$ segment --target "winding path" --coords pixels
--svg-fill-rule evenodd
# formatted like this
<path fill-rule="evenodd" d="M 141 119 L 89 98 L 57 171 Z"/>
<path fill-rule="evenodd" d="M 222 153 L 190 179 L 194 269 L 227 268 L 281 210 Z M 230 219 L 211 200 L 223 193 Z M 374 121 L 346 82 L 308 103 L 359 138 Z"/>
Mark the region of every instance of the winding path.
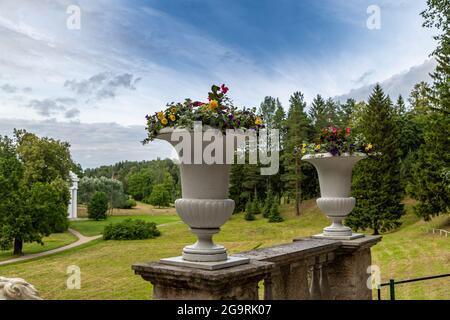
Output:
<path fill-rule="evenodd" d="M 79 232 L 73 229 L 69 228 L 68 231 L 72 234 L 78 238 L 78 240 L 70 244 L 57 248 L 50 250 L 32 254 L 30 254 L 15 258 L 3 261 L 0 261 L 0 266 L 9 264 L 28 260 L 40 257 L 46 256 L 65 251 L 92 241 L 98 239 L 102 237 L 102 235 L 93 236 L 89 237 L 83 235 Z M 158 225 L 158 227 L 166 226 L 171 224 L 183 222 L 181 221 L 175 221 Z"/>
<path fill-rule="evenodd" d="M 89 237 L 83 235 L 77 231 L 73 229 L 69 228 L 68 231 L 72 234 L 76 236 L 78 240 L 70 244 L 57 248 L 50 250 L 32 254 L 25 255 L 20 257 L 7 260 L 3 261 L 0 261 L 0 266 L 32 259 L 39 257 L 47 256 L 56 253 L 68 250 L 73 248 L 103 237 L 100 235 Z"/>

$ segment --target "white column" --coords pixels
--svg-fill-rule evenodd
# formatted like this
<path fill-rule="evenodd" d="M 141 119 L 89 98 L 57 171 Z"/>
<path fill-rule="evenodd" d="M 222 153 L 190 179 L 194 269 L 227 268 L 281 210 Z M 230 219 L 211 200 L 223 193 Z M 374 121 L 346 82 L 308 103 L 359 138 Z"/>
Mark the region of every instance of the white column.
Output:
<path fill-rule="evenodd" d="M 71 185 L 70 189 L 71 197 L 70 202 L 68 208 L 68 217 L 69 219 L 73 219 L 77 218 L 77 195 L 78 183 L 79 179 L 77 175 L 75 173 L 71 172 L 70 171 Z"/>

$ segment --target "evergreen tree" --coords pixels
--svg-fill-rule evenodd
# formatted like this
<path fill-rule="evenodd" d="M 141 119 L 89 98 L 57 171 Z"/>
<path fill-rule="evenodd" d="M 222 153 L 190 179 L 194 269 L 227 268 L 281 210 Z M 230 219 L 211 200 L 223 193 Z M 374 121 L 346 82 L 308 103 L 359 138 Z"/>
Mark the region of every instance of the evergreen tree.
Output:
<path fill-rule="evenodd" d="M 427 0 L 428 9 L 421 14 L 425 19 L 424 27 L 434 27 L 441 32 L 435 38 L 439 44 L 433 54 L 437 62 L 436 69 L 432 75 L 433 85 L 427 93 L 432 102 L 429 108 L 425 110 L 425 119 L 426 127 L 424 133 L 424 141 L 418 152 L 418 157 L 413 167 L 413 186 L 410 190 L 414 198 L 420 201 L 414 209 L 417 214 L 427 220 L 436 215 L 449 212 L 450 194 L 448 183 L 448 174 L 450 170 L 450 146 L 449 139 L 450 117 L 450 36 L 450 5 L 448 0 Z"/>
<path fill-rule="evenodd" d="M 346 103 L 340 105 L 338 113 L 339 117 L 339 122 L 341 127 L 351 127 L 351 121 L 352 115 L 354 111 L 356 108 L 356 102 L 354 99 L 350 98 L 348 99 L 347 99 Z"/>
<path fill-rule="evenodd" d="M 389 97 L 385 95 L 380 85 L 377 84 L 368 100 L 366 109 L 362 116 L 361 123 L 362 127 L 358 129 L 373 146 L 377 153 L 367 159 L 360 161 L 355 167 L 353 178 L 352 191 L 353 195 L 356 199 L 356 206 L 346 220 L 347 224 L 356 230 L 369 228 L 373 229 L 374 235 L 400 226 L 400 218 L 404 212 L 402 201 L 403 191 L 400 181 L 400 149 L 398 141 L 399 137 L 395 116 L 395 110 Z"/>
<path fill-rule="evenodd" d="M 274 201 L 271 208 L 269 215 L 268 222 L 272 223 L 276 223 L 284 221 L 284 220 L 280 214 L 279 209 L 278 201 Z"/>
<path fill-rule="evenodd" d="M 312 135 L 317 136 L 323 128 L 328 127 L 328 115 L 327 106 L 325 101 L 321 95 L 317 95 L 314 99 L 309 110 L 309 116 L 311 123 L 314 128 Z"/>
<path fill-rule="evenodd" d="M 307 141 L 310 130 L 310 122 L 305 111 L 306 105 L 303 94 L 300 92 L 295 92 L 290 99 L 290 106 L 286 123 L 287 132 L 284 147 L 283 159 L 284 167 L 284 172 L 282 179 L 287 190 L 288 197 L 292 196 L 295 200 L 296 214 L 300 216 L 300 205 L 302 197 L 302 179 L 304 179 L 304 175 L 301 170 L 302 166 L 301 155 L 302 144 Z"/>
<path fill-rule="evenodd" d="M 245 212 L 244 220 L 251 221 L 255 220 L 254 209 L 254 203 L 252 201 L 248 201 L 246 205 Z"/>

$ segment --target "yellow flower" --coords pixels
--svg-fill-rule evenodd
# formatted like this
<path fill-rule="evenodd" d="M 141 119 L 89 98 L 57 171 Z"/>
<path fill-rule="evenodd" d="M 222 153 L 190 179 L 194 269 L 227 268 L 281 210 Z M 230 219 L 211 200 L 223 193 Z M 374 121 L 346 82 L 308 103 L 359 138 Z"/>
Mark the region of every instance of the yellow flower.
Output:
<path fill-rule="evenodd" d="M 316 151 L 320 150 L 321 146 L 322 145 L 318 144 L 315 146 L 315 150 L 318 150 Z"/>
<path fill-rule="evenodd" d="M 373 147 L 374 146 L 370 143 L 366 146 L 365 150 L 368 151 L 372 149 Z"/>
<path fill-rule="evenodd" d="M 171 114 L 169 117 L 171 121 L 175 121 L 176 117 L 174 114 Z"/>
<path fill-rule="evenodd" d="M 304 142 L 302 145 L 302 149 L 303 147 L 305 149 L 307 146 L 306 142 L 305 144 Z"/>
<path fill-rule="evenodd" d="M 213 110 L 217 108 L 218 107 L 218 103 L 217 100 L 211 100 L 209 104 L 210 109 Z"/>
<path fill-rule="evenodd" d="M 305 147 L 303 147 L 302 150 L 302 154 L 305 154 L 306 152 L 307 151 Z"/>
<path fill-rule="evenodd" d="M 171 109 L 171 113 L 175 114 L 177 110 L 175 107 L 172 107 Z"/>
<path fill-rule="evenodd" d="M 164 118 L 164 113 L 161 111 L 157 113 L 157 117 L 160 121 L 161 120 Z"/>
<path fill-rule="evenodd" d="M 168 121 L 166 118 L 162 118 L 161 121 L 161 122 L 164 126 L 167 125 Z"/>
<path fill-rule="evenodd" d="M 255 122 L 256 125 L 261 125 L 263 123 L 261 118 L 260 117 L 256 117 Z"/>

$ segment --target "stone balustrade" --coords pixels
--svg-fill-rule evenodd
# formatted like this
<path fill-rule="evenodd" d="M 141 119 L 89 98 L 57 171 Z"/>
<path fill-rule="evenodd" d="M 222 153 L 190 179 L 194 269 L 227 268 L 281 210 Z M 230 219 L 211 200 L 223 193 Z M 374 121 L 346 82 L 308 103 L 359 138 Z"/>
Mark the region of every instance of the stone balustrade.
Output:
<path fill-rule="evenodd" d="M 245 299 L 255 300 L 259 299 L 259 284 L 264 283 L 264 300 L 282 299 L 345 300 L 353 299 L 368 300 L 372 298 L 372 292 L 367 286 L 367 280 L 370 275 L 366 272 L 371 263 L 371 247 L 381 240 L 381 236 L 367 236 L 353 240 L 333 240 L 310 238 L 299 238 L 290 243 L 238 253 L 233 256 L 250 257 L 250 263 L 243 265 L 216 270 L 205 270 L 193 268 L 167 265 L 159 262 L 137 263 L 132 266 L 135 273 L 142 276 L 144 280 L 149 281 L 153 284 L 153 299 L 212 299 L 216 300 L 229 299 L 241 300 Z"/>

